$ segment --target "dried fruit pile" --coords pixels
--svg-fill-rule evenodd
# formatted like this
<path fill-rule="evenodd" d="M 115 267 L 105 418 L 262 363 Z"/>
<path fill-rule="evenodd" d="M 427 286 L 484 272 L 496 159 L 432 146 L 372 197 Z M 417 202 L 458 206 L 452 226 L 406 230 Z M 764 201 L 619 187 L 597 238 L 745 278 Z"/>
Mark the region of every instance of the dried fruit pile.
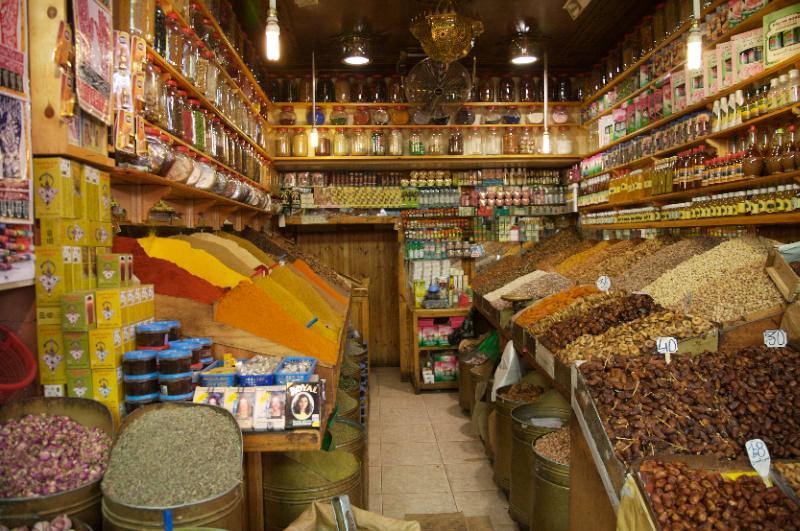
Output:
<path fill-rule="evenodd" d="M 569 305 L 577 299 L 599 292 L 597 288 L 593 286 L 577 286 L 546 298 L 519 316 L 516 321 L 521 326 L 533 325 L 540 319 L 549 315 L 556 311 Z"/>

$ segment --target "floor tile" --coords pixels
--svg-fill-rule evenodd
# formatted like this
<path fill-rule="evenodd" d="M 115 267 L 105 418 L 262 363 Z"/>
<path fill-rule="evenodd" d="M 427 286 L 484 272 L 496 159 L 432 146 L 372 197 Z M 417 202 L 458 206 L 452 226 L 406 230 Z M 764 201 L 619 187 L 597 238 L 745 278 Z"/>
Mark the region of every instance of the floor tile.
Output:
<path fill-rule="evenodd" d="M 381 395 L 378 403 L 381 409 L 387 408 L 412 408 L 417 407 L 421 409 L 425 409 L 425 404 L 422 396 L 410 394 L 407 395 L 401 394 L 402 395 L 390 396 Z"/>
<path fill-rule="evenodd" d="M 378 494 L 369 494 L 368 507 L 369 512 L 374 513 L 380 515 L 382 514 L 382 496 Z"/>
<path fill-rule="evenodd" d="M 445 465 L 446 470 L 449 483 L 453 492 L 480 491 L 492 490 L 496 488 L 493 479 L 493 471 L 491 462 L 487 461 L 476 463 L 462 463 Z"/>
<path fill-rule="evenodd" d="M 380 443 L 381 428 L 380 424 L 379 424 L 372 419 L 368 417 L 367 426 L 367 435 L 368 441 L 373 442 Z"/>
<path fill-rule="evenodd" d="M 414 397 L 415 395 L 413 388 L 403 389 L 398 389 L 384 386 L 380 388 L 380 397 L 385 398 L 389 398 L 398 397 L 402 398 L 408 396 Z M 425 403 L 424 400 L 417 402 Z"/>
<path fill-rule="evenodd" d="M 385 494 L 382 495 L 382 501 L 383 515 L 391 518 L 400 519 L 404 519 L 406 514 L 440 514 L 457 512 L 455 503 L 452 494 L 448 493 L 425 493 L 403 494 Z"/>
<path fill-rule="evenodd" d="M 481 462 L 489 460 L 485 453 L 484 444 L 479 440 L 472 440 L 468 441 L 461 441 L 439 442 L 438 444 L 444 464 L 466 463 Z"/>
<path fill-rule="evenodd" d="M 375 494 L 381 494 L 382 490 L 382 467 L 371 466 L 369 469 L 369 491 L 370 495 Z"/>
<path fill-rule="evenodd" d="M 380 433 L 380 442 L 383 444 L 389 444 L 431 442 L 437 441 L 430 423 L 426 421 L 425 423 L 405 425 L 400 424 L 396 425 L 381 426 Z"/>
<path fill-rule="evenodd" d="M 428 414 L 432 421 L 447 422 L 458 422 L 469 421 L 469 417 L 468 412 L 463 411 L 457 402 L 450 405 L 441 404 L 437 405 L 426 404 Z"/>
<path fill-rule="evenodd" d="M 502 491 L 498 490 L 491 491 L 461 492 L 454 492 L 454 497 L 458 510 L 464 513 L 464 517 L 479 516 L 489 516 L 493 527 L 494 531 L 498 531 L 498 526 L 513 526 L 515 523 L 508 514 L 508 501 Z"/>
<path fill-rule="evenodd" d="M 379 442 L 368 442 L 368 465 L 371 467 L 381 467 L 381 446 Z"/>
<path fill-rule="evenodd" d="M 458 403 L 458 393 L 450 393 L 452 392 L 444 393 L 440 392 L 438 393 L 426 393 L 422 394 L 424 402 L 425 402 L 427 407 L 445 407 L 445 408 Z"/>
<path fill-rule="evenodd" d="M 470 425 L 469 420 L 448 422 L 441 422 L 434 419 L 431 421 L 436 438 L 438 442 L 446 442 L 461 441 L 478 440 L 477 436 L 470 434 Z"/>
<path fill-rule="evenodd" d="M 370 401 L 369 406 L 368 413 L 367 418 L 368 416 L 368 422 L 373 422 L 380 425 L 380 408 L 378 404 L 377 399 L 374 401 Z"/>
<path fill-rule="evenodd" d="M 401 444 L 381 444 L 381 465 L 385 467 L 388 466 L 407 466 L 431 464 L 442 464 L 442 458 L 437 443 L 405 443 Z"/>
<path fill-rule="evenodd" d="M 391 408 L 387 406 L 381 409 L 380 416 L 380 425 L 385 426 L 401 424 L 406 425 L 411 424 L 428 423 L 430 422 L 427 411 L 423 408 L 416 407 L 412 408 Z"/>
<path fill-rule="evenodd" d="M 416 466 L 381 466 L 381 487 L 383 495 L 392 494 L 419 493 L 423 487 L 426 494 L 441 492 L 451 492 L 444 465 L 418 465 Z"/>
<path fill-rule="evenodd" d="M 512 525 L 499 525 L 492 523 L 493 531 L 520 531 L 520 529 L 517 523 L 515 522 L 514 521 Z"/>

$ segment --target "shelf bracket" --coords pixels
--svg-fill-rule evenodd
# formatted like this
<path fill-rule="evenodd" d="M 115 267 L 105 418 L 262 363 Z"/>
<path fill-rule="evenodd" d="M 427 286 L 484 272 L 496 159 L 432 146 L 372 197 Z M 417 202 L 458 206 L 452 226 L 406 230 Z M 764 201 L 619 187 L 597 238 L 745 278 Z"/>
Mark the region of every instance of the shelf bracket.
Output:
<path fill-rule="evenodd" d="M 251 217 L 246 224 L 252 228 L 257 231 L 261 231 L 262 227 L 267 223 L 270 217 L 270 214 L 258 212 L 255 216 Z"/>
<path fill-rule="evenodd" d="M 133 224 L 142 224 L 148 222 L 149 212 L 151 208 L 172 192 L 172 187 L 164 185 L 115 184 L 112 187 L 113 194 L 118 203 L 126 210 L 128 220 Z"/>
<path fill-rule="evenodd" d="M 239 208 L 238 206 L 224 205 L 220 205 L 216 204 L 216 205 L 206 207 L 198 219 L 198 226 L 209 226 L 216 231 L 221 229 L 227 219 Z"/>

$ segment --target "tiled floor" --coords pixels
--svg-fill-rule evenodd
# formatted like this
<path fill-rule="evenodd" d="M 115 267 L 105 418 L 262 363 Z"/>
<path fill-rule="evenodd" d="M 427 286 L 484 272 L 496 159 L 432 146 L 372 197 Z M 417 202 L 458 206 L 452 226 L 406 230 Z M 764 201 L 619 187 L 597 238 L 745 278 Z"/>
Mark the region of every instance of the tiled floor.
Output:
<path fill-rule="evenodd" d="M 508 500 L 492 481 L 492 466 L 485 454 L 482 441 L 469 433 L 469 418 L 458 406 L 458 392 L 429 392 L 415 396 L 411 383 L 401 383 L 399 368 L 373 368 L 370 374 L 370 405 L 368 425 L 370 488 L 370 511 L 401 520 L 407 514 L 429 514 L 463 512 L 465 516 L 489 516 L 495 531 L 518 531 L 518 527 L 508 515 Z"/>

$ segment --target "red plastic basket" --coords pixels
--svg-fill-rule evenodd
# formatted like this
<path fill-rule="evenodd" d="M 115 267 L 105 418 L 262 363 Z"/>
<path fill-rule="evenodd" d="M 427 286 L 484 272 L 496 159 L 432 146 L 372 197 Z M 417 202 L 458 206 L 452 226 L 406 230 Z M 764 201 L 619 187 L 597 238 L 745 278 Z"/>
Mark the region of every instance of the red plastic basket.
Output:
<path fill-rule="evenodd" d="M 0 325 L 0 404 L 2 404 L 13 395 L 29 386 L 36 376 L 37 367 L 36 359 L 16 335 Z"/>

